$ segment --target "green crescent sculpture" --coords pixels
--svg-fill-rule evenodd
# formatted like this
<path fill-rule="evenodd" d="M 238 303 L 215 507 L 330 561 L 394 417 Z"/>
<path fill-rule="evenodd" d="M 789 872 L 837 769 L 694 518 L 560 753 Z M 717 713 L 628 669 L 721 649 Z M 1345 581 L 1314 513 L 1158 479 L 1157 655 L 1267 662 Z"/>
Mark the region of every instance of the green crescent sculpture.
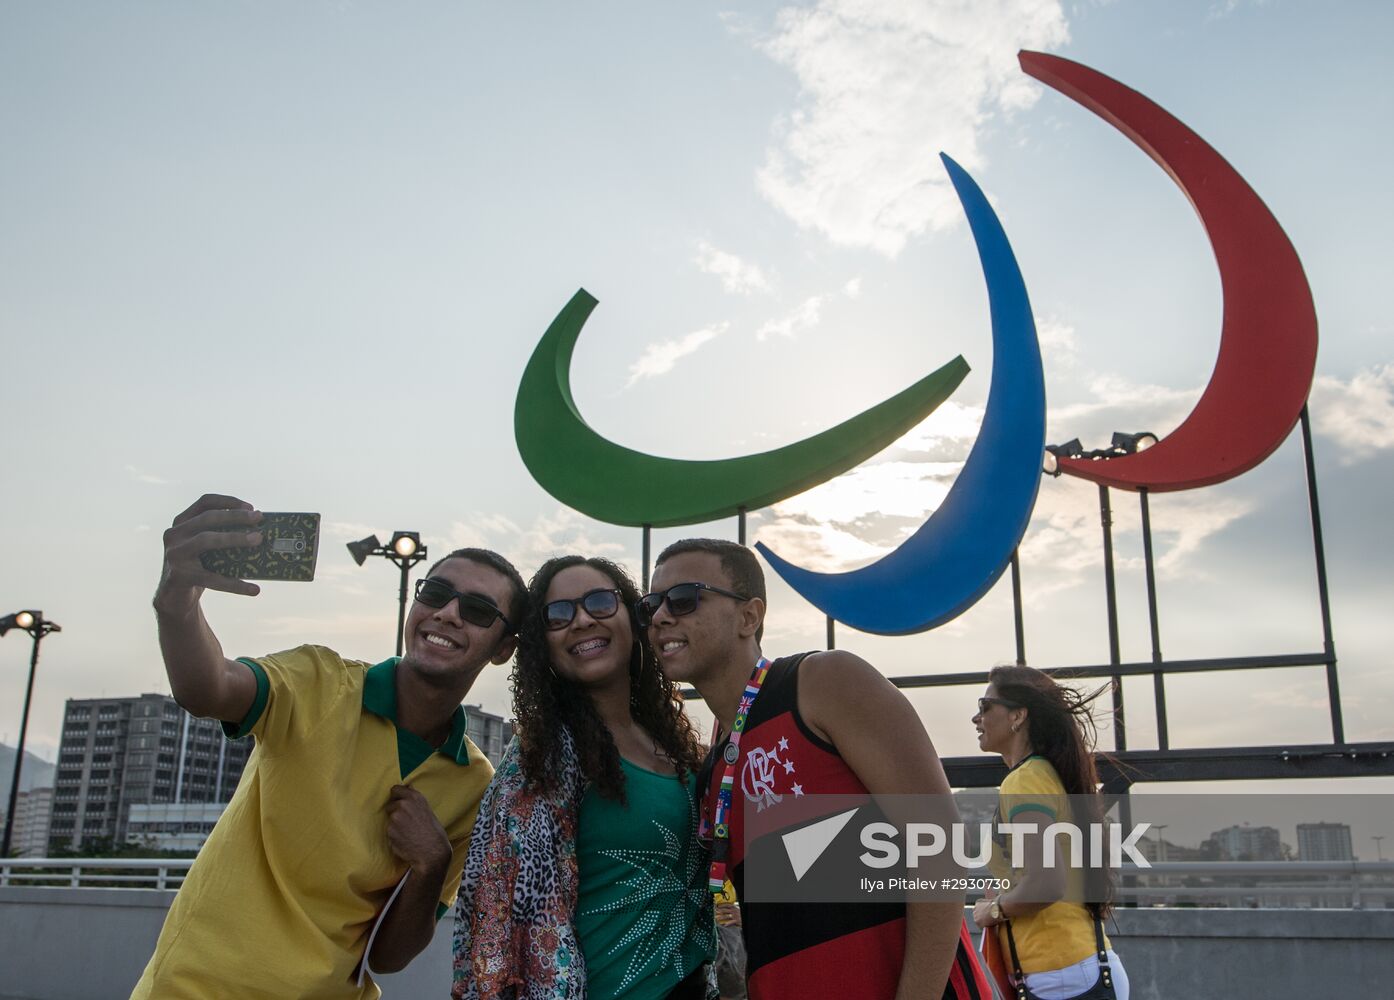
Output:
<path fill-rule="evenodd" d="M 970 370 L 961 355 L 885 401 L 812 437 L 771 451 L 720 460 L 685 460 L 649 455 L 613 443 L 591 429 L 577 409 L 570 390 L 569 369 L 575 343 L 597 300 L 581 288 L 549 326 L 524 371 L 515 404 L 515 437 L 522 459 L 537 482 L 559 501 L 593 518 L 617 525 L 667 527 L 710 521 L 771 505 L 839 475 L 893 443 L 950 396 Z"/>

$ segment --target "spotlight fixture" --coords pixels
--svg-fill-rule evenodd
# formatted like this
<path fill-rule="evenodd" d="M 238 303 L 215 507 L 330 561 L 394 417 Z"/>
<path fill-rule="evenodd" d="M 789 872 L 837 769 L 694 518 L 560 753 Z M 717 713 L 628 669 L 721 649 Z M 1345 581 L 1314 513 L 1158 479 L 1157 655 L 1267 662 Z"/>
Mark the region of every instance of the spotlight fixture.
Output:
<path fill-rule="evenodd" d="M 399 532 L 394 533 L 389 546 L 399 557 L 410 558 L 420 547 L 420 537 L 418 532 Z"/>
<path fill-rule="evenodd" d="M 35 623 L 42 620 L 42 611 L 24 610 L 0 618 L 0 636 L 5 635 L 10 629 L 17 628 L 27 631 L 31 630 Z"/>
<path fill-rule="evenodd" d="M 1158 438 L 1154 433 L 1144 431 L 1135 433 L 1114 432 L 1112 436 L 1112 450 L 1120 454 L 1129 454 L 1144 451 L 1157 443 Z"/>
<path fill-rule="evenodd" d="M 1074 438 L 1060 445 L 1046 445 L 1042 462 L 1042 472 L 1057 478 L 1060 473 L 1058 459 L 1063 458 L 1076 458 L 1082 456 L 1082 446 L 1078 438 Z"/>
<path fill-rule="evenodd" d="M 1158 435 L 1145 431 L 1134 433 L 1113 432 L 1110 447 L 1085 452 L 1079 439 L 1075 438 L 1061 445 L 1047 445 L 1041 469 L 1046 474 L 1056 476 L 1060 475 L 1059 462 L 1060 458 L 1096 460 L 1105 460 L 1144 451 L 1159 442 Z"/>
<path fill-rule="evenodd" d="M 386 557 L 399 567 L 400 573 L 399 606 L 399 621 L 397 630 L 396 653 L 401 657 L 403 650 L 403 634 L 407 604 L 409 575 L 411 567 L 427 558 L 427 547 L 421 544 L 419 531 L 395 531 L 388 544 L 384 545 L 375 534 L 355 542 L 347 543 L 347 549 L 357 565 L 362 566 L 368 557 L 374 555 Z"/>
<path fill-rule="evenodd" d="M 347 543 L 347 548 L 357 565 L 362 566 L 369 555 L 373 554 L 383 546 L 375 534 L 355 542 Z"/>

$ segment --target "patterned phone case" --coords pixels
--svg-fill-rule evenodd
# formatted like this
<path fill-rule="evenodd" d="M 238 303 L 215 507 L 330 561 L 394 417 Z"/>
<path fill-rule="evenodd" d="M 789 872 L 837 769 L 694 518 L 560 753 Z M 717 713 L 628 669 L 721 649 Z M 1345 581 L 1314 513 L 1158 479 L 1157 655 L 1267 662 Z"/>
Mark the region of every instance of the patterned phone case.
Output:
<path fill-rule="evenodd" d="M 265 513 L 259 527 L 263 535 L 263 543 L 255 548 L 235 547 L 209 550 L 200 556 L 205 569 L 223 576 L 239 579 L 307 582 L 313 580 L 316 566 L 320 518 L 319 513 Z"/>

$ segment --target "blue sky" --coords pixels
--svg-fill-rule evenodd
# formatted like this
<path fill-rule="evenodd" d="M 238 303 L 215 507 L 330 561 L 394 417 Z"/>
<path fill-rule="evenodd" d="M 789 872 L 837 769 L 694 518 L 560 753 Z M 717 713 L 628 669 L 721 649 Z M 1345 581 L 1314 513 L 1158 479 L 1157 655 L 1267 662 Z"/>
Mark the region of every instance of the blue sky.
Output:
<path fill-rule="evenodd" d="M 837 481 L 751 517 L 750 536 L 813 568 L 852 568 L 886 551 L 925 520 L 947 489 L 973 442 L 992 366 L 985 291 L 971 240 L 936 154 L 944 150 L 971 172 L 998 209 L 1026 277 L 1045 352 L 1050 439 L 1103 444 L 1112 430 L 1171 430 L 1197 400 L 1215 359 L 1221 303 L 1213 257 L 1193 211 L 1170 179 L 1111 127 L 1016 69 L 1017 48 L 1052 50 L 1120 79 L 1175 113 L 1227 157 L 1272 209 L 1304 260 L 1322 328 L 1312 407 L 1348 736 L 1394 739 L 1394 699 L 1381 630 L 1394 599 L 1387 507 L 1394 451 L 1394 332 L 1383 300 L 1391 230 L 1389 8 L 1369 3 L 941 3 L 833 0 L 816 4 L 443 4 L 4 4 L 0 14 L 0 293 L 0 413 L 15 445 L 7 465 L 0 609 L 41 606 L 65 631 L 44 643 L 29 745 L 51 758 L 65 698 L 167 690 L 149 606 L 160 563 L 159 531 L 203 491 L 236 493 L 266 509 L 322 511 L 327 526 L 316 584 L 269 586 L 256 601 L 211 595 L 205 609 L 230 654 L 254 654 L 313 640 L 369 660 L 391 652 L 397 584 L 385 562 L 355 567 L 341 544 L 371 532 L 418 529 L 434 553 L 468 542 L 493 545 L 529 572 L 554 552 L 603 552 L 638 569 L 639 535 L 565 511 L 528 476 L 512 442 L 513 392 L 537 337 L 580 285 L 601 299 L 573 360 L 577 405 L 601 433 L 636 448 L 681 457 L 721 457 L 794 441 L 876 403 L 961 352 L 974 369 L 952 401 L 893 448 Z M 1321 640 L 1299 441 L 1295 435 L 1256 471 L 1214 489 L 1154 498 L 1164 653 L 1173 658 L 1315 651 Z M 1104 662 L 1107 652 L 1095 489 L 1064 479 L 1045 481 L 1023 549 L 1028 655 L 1036 665 Z M 1329 735 L 1319 670 L 1172 680 L 1172 745 L 1317 741 Z M 962 618 L 928 635 L 887 640 L 842 630 L 839 641 L 892 674 L 979 669 L 1013 657 L 1010 598 L 1005 582 Z M 1115 494 L 1124 659 L 1149 653 L 1135 500 Z M 786 588 L 774 587 L 767 645 L 776 654 L 822 644 L 823 618 Z M 943 753 L 972 753 L 970 689 L 913 696 Z M 0 736 L 15 741 L 28 648 L 13 634 L 0 647 Z M 1150 683 L 1127 686 L 1134 746 L 1151 743 Z M 476 700 L 507 715 L 506 671 L 482 679 Z M 656 533 L 656 544 L 696 532 L 734 536 L 733 522 Z"/>

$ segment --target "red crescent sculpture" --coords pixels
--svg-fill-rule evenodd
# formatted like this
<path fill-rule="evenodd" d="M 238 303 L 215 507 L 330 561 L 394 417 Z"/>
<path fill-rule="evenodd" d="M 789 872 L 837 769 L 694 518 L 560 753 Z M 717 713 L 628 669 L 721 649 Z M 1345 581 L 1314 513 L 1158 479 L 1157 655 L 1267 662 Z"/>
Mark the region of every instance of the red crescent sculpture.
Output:
<path fill-rule="evenodd" d="M 1094 482 L 1127 490 L 1176 491 L 1215 484 L 1236 477 L 1263 462 L 1283 441 L 1298 421 L 1313 379 L 1317 347 L 1317 322 L 1310 288 L 1294 248 L 1270 211 L 1237 172 L 1211 147 L 1184 124 L 1144 96 L 1084 65 L 1043 53 L 1022 51 L 1018 55 L 1022 70 L 1102 117 L 1138 145 L 1176 182 L 1195 208 L 1215 253 L 1222 286 L 1223 314 L 1219 353 L 1210 381 L 1191 414 L 1171 433 L 1143 452 L 1102 460 L 1059 458 L 1059 471 Z"/>

